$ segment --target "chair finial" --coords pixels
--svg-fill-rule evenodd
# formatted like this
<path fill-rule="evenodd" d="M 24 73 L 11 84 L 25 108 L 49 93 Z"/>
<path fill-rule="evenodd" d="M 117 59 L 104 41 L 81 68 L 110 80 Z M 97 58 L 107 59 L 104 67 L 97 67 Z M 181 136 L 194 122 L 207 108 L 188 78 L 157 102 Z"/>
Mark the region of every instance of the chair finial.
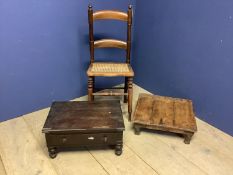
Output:
<path fill-rule="evenodd" d="M 92 5 L 90 3 L 88 6 L 89 11 L 90 10 L 92 9 Z"/>
<path fill-rule="evenodd" d="M 128 9 L 132 9 L 132 6 L 131 3 L 128 7 Z"/>

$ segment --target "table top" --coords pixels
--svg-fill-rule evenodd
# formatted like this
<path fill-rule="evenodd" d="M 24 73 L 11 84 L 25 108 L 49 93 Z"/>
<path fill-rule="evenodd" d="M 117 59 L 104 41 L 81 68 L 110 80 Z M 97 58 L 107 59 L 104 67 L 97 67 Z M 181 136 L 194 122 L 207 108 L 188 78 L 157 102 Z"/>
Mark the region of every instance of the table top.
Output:
<path fill-rule="evenodd" d="M 134 115 L 132 121 L 135 123 L 141 124 L 149 126 L 155 126 L 162 129 L 165 129 L 170 130 L 168 129 L 187 131 L 194 132 L 197 130 L 195 116 L 193 109 L 192 101 L 187 99 L 183 99 L 167 97 L 160 96 L 156 95 L 144 94 L 140 94 L 138 100 Z"/>
<path fill-rule="evenodd" d="M 95 131 L 104 132 L 119 131 L 123 131 L 125 127 L 124 128 L 124 123 L 122 113 L 121 106 L 119 101 L 96 101 L 92 102 L 82 101 L 71 101 L 67 102 L 54 102 L 51 107 L 47 118 L 43 127 L 42 132 L 46 133 L 59 132 L 86 132 Z"/>

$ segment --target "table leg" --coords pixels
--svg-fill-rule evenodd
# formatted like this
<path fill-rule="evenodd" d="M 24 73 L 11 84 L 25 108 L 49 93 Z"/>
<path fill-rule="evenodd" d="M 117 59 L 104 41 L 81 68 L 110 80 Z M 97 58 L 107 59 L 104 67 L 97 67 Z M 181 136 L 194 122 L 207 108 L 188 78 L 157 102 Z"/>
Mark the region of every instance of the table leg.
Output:
<path fill-rule="evenodd" d="M 184 136 L 184 143 L 186 144 L 190 144 L 191 139 L 193 135 L 193 133 L 185 133 Z"/>
<path fill-rule="evenodd" d="M 118 156 L 120 156 L 122 153 L 123 144 L 122 143 L 118 143 L 115 147 L 115 154 Z"/>
<path fill-rule="evenodd" d="M 48 150 L 50 158 L 54 159 L 57 155 L 57 148 L 55 147 L 49 147 Z"/>
<path fill-rule="evenodd" d="M 140 135 L 141 129 L 142 128 L 138 125 L 134 124 L 134 131 L 135 135 Z"/>

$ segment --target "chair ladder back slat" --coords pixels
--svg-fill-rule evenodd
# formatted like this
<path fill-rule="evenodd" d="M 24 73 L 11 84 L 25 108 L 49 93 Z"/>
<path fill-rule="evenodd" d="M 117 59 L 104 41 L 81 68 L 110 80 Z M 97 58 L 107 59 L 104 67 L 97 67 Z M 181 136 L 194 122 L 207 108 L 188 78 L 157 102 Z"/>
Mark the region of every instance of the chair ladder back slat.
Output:
<path fill-rule="evenodd" d="M 91 5 L 89 5 L 88 8 L 88 12 L 89 30 L 89 34 L 90 54 L 90 62 L 93 63 L 94 61 L 94 49 L 97 48 L 106 48 L 113 47 L 123 49 L 127 50 L 126 51 L 126 63 L 130 64 L 131 48 L 131 38 L 132 18 L 132 7 L 133 6 L 129 5 L 127 13 L 126 13 L 119 11 L 109 10 L 105 10 L 97 11 L 93 13 L 93 10 Z M 105 39 L 94 41 L 94 37 L 93 26 L 94 21 L 101 19 L 113 19 L 125 21 L 127 22 L 127 40 L 126 42 L 118 40 L 112 39 Z"/>
<path fill-rule="evenodd" d="M 93 13 L 93 21 L 97 20 L 106 19 L 112 19 L 126 21 L 128 20 L 128 16 L 127 13 L 121 12 L 122 11 L 106 10 L 100 10 L 102 11 L 97 11 Z"/>
<path fill-rule="evenodd" d="M 125 49 L 126 51 L 127 47 L 127 43 L 123 41 L 114 39 L 100 39 L 102 40 L 98 40 L 94 41 L 94 48 L 116 48 Z"/>

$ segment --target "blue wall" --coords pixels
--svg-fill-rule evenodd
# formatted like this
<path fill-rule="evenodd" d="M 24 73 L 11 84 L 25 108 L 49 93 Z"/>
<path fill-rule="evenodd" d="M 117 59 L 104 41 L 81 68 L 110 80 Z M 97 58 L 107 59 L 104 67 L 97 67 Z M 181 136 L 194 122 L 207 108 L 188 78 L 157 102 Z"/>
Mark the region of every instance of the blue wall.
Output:
<path fill-rule="evenodd" d="M 147 2 L 137 1 L 136 6 L 136 24 L 134 48 L 134 68 L 136 72 L 136 83 L 148 90 L 156 94 L 193 99 L 195 106 L 195 110 L 198 117 L 204 120 L 230 134 L 233 135 L 233 129 L 232 125 L 233 121 L 233 47 L 233 1 L 227 0 L 174 0 L 170 1 L 166 0 L 147 0 Z"/>
<path fill-rule="evenodd" d="M 130 3 L 134 5 L 134 1 L 126 0 L 114 0 L 110 1 L 106 0 L 86 1 L 88 0 L 42 0 L 38 1 L 34 0 L 0 0 L 0 96 L 0 121 L 15 117 L 29 112 L 49 106 L 53 100 L 68 100 L 86 94 L 87 90 L 87 82 L 86 71 L 89 61 L 88 31 L 87 12 L 87 7 L 90 2 L 96 10 L 105 9 L 112 9 L 127 10 L 127 7 Z M 121 33 L 125 33 L 126 27 L 125 23 L 113 22 L 107 22 L 101 23 L 97 22 L 95 26 L 96 32 L 96 37 L 105 37 L 112 36 L 121 39 L 126 37 Z M 124 58 L 126 53 L 122 52 L 118 53 L 116 50 L 102 51 L 98 50 L 96 54 L 97 57 L 114 59 L 120 57 Z M 120 82 L 119 78 L 117 81 L 112 81 L 107 85 L 112 85 Z"/>

